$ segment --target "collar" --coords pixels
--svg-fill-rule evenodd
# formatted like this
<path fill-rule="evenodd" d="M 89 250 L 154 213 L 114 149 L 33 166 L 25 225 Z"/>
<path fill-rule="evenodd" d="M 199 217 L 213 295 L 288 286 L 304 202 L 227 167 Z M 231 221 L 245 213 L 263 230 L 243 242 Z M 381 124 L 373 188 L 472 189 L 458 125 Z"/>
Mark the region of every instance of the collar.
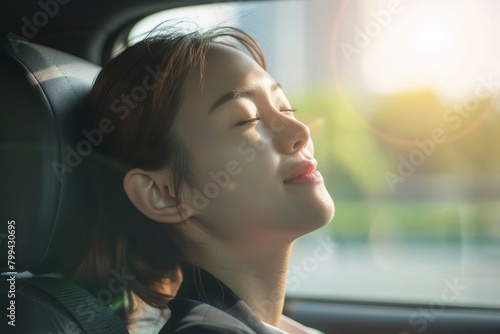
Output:
<path fill-rule="evenodd" d="M 207 304 L 220 310 L 240 321 L 256 333 L 261 334 L 265 334 L 272 333 L 257 316 L 244 301 L 240 298 L 226 285 L 221 281 L 208 272 L 192 265 L 183 265 L 183 280 L 175 298 L 168 303 L 172 311 L 172 315 L 174 315 L 175 309 L 182 306 L 188 300 Z"/>

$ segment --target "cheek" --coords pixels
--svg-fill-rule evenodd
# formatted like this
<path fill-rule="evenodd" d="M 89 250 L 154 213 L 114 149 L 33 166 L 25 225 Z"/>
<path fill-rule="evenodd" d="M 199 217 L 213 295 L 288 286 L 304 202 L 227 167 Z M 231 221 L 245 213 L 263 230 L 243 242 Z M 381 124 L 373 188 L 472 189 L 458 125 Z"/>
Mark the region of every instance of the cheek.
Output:
<path fill-rule="evenodd" d="M 248 219 L 256 220 L 256 217 L 263 218 L 278 208 L 276 205 L 279 201 L 281 188 L 277 179 L 276 167 L 273 167 L 274 162 L 274 158 L 265 151 L 260 151 L 252 147 L 247 148 L 252 150 L 252 155 L 247 155 L 246 157 L 256 156 L 253 160 L 247 161 L 244 157 L 237 160 L 235 159 L 228 162 L 225 169 L 211 173 L 207 181 L 205 191 L 207 195 L 212 197 L 207 208 L 210 216 L 215 219 L 227 221 L 227 224 L 246 225 Z M 208 195 L 209 188 L 214 190 Z"/>
<path fill-rule="evenodd" d="M 205 190 L 214 189 L 218 186 L 218 191 L 213 190 L 212 193 L 217 192 L 217 196 L 208 196 L 218 200 L 232 202 L 237 199 L 252 197 L 258 195 L 258 192 L 268 192 L 274 187 L 276 187 L 276 167 L 277 159 L 264 150 L 258 148 L 247 143 L 243 143 L 240 147 L 230 151 L 230 154 L 215 154 L 207 156 L 203 161 L 203 165 L 197 170 L 197 185 Z"/>
<path fill-rule="evenodd" d="M 205 219 L 212 220 L 229 220 L 244 212 L 249 215 L 255 214 L 255 210 L 269 206 L 269 197 L 278 199 L 280 188 L 280 182 L 278 174 L 279 158 L 272 145 L 272 138 L 263 129 L 256 126 L 236 135 L 230 132 L 225 136 L 210 138 L 206 133 L 200 138 L 201 134 L 197 134 L 197 141 L 190 139 L 188 148 L 192 158 L 192 166 L 195 180 L 194 199 L 200 212 Z"/>
<path fill-rule="evenodd" d="M 274 152 L 270 136 L 255 129 L 250 128 L 240 133 L 235 134 L 231 132 L 227 135 L 214 138 L 205 137 L 201 144 L 193 149 L 193 155 L 200 174 L 200 181 L 211 181 L 207 177 L 207 175 L 226 171 L 234 181 L 238 181 L 239 177 L 244 179 L 247 175 L 253 175 L 252 171 L 258 173 L 267 172 L 266 174 L 275 170 L 279 162 L 278 155 Z"/>
<path fill-rule="evenodd" d="M 197 188 L 209 201 L 207 207 L 213 213 L 217 210 L 224 212 L 236 207 L 243 208 L 255 208 L 263 203 L 268 195 L 276 193 L 279 188 L 277 172 L 278 157 L 269 150 L 255 142 L 243 141 L 239 146 L 220 150 L 208 155 L 202 160 L 204 165 L 197 169 Z"/>

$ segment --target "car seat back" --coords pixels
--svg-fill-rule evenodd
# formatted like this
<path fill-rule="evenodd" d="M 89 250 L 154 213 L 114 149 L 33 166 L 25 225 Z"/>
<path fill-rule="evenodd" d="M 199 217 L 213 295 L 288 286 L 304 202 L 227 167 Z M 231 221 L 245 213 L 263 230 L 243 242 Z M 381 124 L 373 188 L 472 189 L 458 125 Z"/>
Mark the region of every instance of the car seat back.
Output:
<path fill-rule="evenodd" d="M 127 333 L 123 322 L 98 300 L 83 288 L 65 279 L 64 275 L 71 272 L 83 258 L 90 245 L 92 226 L 97 219 L 97 204 L 91 172 L 86 163 L 94 147 L 85 127 L 87 122 L 87 98 L 95 78 L 100 70 L 98 66 L 59 51 L 24 41 L 0 39 L 0 189 L 2 196 L 0 200 L 0 260 L 2 309 L 7 304 L 7 322 L 4 316 L 0 325 L 0 333 Z"/>

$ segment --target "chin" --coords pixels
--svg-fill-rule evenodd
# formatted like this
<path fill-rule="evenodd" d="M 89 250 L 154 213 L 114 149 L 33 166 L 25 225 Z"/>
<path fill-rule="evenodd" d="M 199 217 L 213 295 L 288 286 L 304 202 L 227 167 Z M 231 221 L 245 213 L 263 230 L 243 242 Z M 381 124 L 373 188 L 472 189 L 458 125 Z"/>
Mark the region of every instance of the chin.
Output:
<path fill-rule="evenodd" d="M 327 225 L 333 219 L 335 212 L 335 207 L 334 203 L 331 199 L 328 201 L 323 201 L 319 203 L 315 203 L 315 206 L 307 210 L 303 210 L 301 215 L 296 216 L 294 220 L 295 220 L 299 228 L 297 232 L 296 238 L 312 232 Z"/>
<path fill-rule="evenodd" d="M 288 206 L 287 215 L 287 221 L 298 227 L 303 231 L 303 234 L 309 233 L 326 225 L 333 219 L 335 212 L 335 205 L 329 193 L 323 188 L 310 195 L 305 198 L 303 197 L 294 202 L 291 206 Z"/>
<path fill-rule="evenodd" d="M 308 233 L 325 226 L 331 222 L 334 217 L 335 213 L 335 205 L 332 199 L 328 195 L 328 199 L 323 201 L 318 204 L 315 211 L 310 216 L 315 218 L 311 220 L 311 229 Z"/>
<path fill-rule="evenodd" d="M 325 225 L 329 223 L 333 218 L 335 214 L 335 205 L 333 200 L 326 188 L 314 197 L 314 202 L 312 203 L 313 207 L 311 214 L 315 219 L 321 225 L 320 227 Z"/>
<path fill-rule="evenodd" d="M 330 196 L 328 196 L 329 200 L 330 201 L 325 201 L 324 208 L 324 213 L 325 221 L 324 225 L 328 224 L 334 217 L 335 213 L 335 204 L 333 200 Z"/>

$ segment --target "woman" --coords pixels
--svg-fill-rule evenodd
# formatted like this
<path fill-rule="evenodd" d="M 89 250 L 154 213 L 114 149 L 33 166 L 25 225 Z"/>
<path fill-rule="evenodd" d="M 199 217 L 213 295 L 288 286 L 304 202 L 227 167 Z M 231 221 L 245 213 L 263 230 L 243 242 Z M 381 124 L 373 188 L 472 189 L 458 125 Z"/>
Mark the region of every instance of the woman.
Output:
<path fill-rule="evenodd" d="M 126 211 L 123 219 L 104 219 L 87 260 L 79 268 L 78 277 L 86 277 L 94 268 L 103 283 L 114 269 L 135 278 L 126 284 L 131 311 L 136 296 L 148 304 L 160 308 L 170 307 L 171 317 L 160 333 L 282 333 L 277 327 L 286 320 L 282 316 L 287 270 L 292 244 L 295 239 L 328 223 L 334 215 L 334 206 L 316 166 L 308 127 L 298 121 L 280 86 L 269 76 L 261 49 L 250 36 L 238 29 L 223 27 L 203 32 L 183 33 L 175 31 L 150 38 L 131 47 L 105 65 L 95 84 L 91 97 L 94 127 L 106 123 L 103 143 L 99 147 L 103 154 L 119 163 L 113 178 L 123 183 Z M 177 293 L 180 277 L 181 263 L 183 280 Z"/>

